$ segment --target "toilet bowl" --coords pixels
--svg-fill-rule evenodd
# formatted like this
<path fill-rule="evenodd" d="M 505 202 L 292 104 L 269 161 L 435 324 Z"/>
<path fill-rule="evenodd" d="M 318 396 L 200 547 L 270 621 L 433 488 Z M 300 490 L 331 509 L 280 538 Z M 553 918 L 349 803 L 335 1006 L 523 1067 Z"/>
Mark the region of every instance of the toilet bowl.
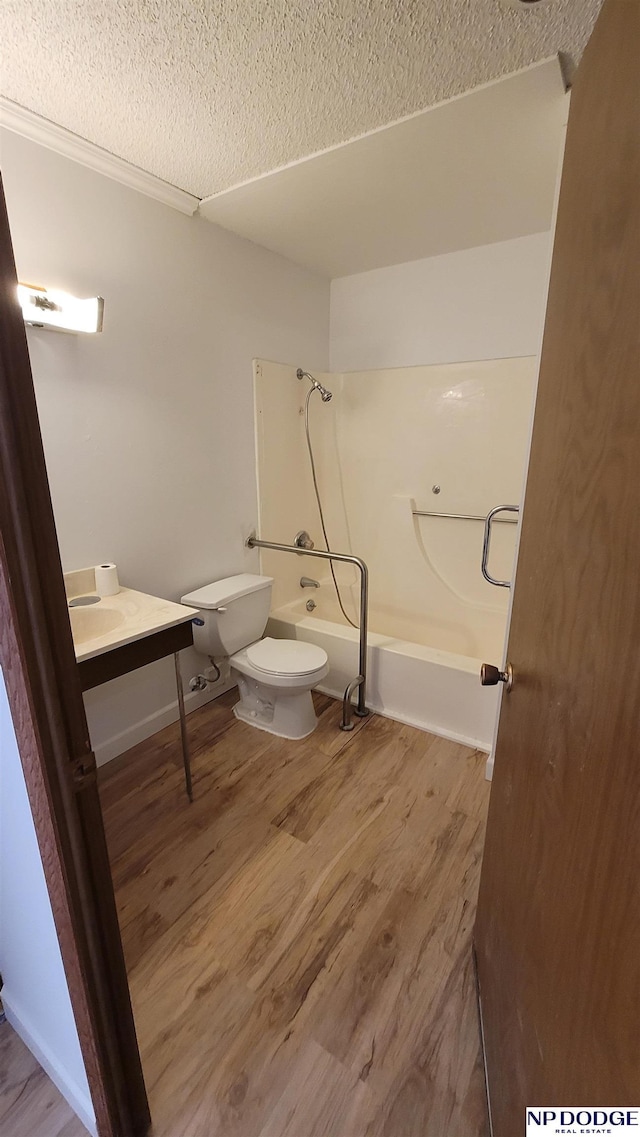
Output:
<path fill-rule="evenodd" d="M 282 640 L 269 637 L 261 638 L 266 626 L 270 606 L 272 578 L 251 574 L 240 574 L 214 583 L 184 596 L 182 602 L 200 610 L 200 616 L 194 622 L 194 647 L 212 658 L 227 657 L 239 689 L 240 699 L 233 709 L 237 719 L 282 738 L 301 739 L 312 733 L 317 721 L 310 691 L 329 674 L 328 656 L 321 647 L 298 640 Z"/>
<path fill-rule="evenodd" d="M 233 709 L 236 717 L 257 727 L 284 738 L 299 739 L 307 736 L 314 730 L 317 721 L 310 691 L 327 676 L 329 669 L 327 653 L 321 648 L 301 641 L 272 639 L 267 637 L 234 654 L 230 659 L 231 669 L 236 673 L 241 699 Z"/>

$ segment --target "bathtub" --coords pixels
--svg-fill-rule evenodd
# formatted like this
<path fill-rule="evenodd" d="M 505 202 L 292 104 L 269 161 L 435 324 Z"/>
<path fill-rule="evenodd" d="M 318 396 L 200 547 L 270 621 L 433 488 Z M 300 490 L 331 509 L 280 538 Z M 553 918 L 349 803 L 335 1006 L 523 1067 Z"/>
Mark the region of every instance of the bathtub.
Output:
<path fill-rule="evenodd" d="M 487 752 L 491 751 L 499 697 L 499 688 L 481 688 L 479 676 L 481 659 L 405 640 L 373 630 L 368 634 L 368 661 L 366 702 L 370 709 L 399 721 Z M 304 640 L 324 648 L 329 658 L 330 672 L 318 689 L 341 700 L 347 685 L 358 673 L 358 632 L 346 623 L 334 601 L 325 593 L 320 600 L 319 589 L 312 598 L 319 604 L 312 614 L 305 609 L 310 594 L 271 611 L 266 634 L 274 637 Z M 369 628 L 385 627 L 389 619 L 371 606 L 369 613 Z M 428 630 L 420 628 L 421 635 L 428 635 Z"/>

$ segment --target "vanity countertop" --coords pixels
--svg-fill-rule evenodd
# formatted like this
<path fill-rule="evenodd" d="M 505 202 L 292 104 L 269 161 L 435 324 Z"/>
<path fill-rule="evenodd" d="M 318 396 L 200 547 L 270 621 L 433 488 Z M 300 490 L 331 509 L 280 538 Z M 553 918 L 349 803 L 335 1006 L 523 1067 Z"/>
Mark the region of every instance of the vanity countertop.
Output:
<path fill-rule="evenodd" d="M 187 606 L 123 587 L 117 594 L 102 598 L 94 604 L 69 608 L 76 658 L 78 663 L 180 624 L 189 622 L 198 615 L 198 611 Z M 82 596 L 95 595 L 95 575 L 93 569 L 83 569 L 65 574 L 65 586 L 68 600 Z"/>

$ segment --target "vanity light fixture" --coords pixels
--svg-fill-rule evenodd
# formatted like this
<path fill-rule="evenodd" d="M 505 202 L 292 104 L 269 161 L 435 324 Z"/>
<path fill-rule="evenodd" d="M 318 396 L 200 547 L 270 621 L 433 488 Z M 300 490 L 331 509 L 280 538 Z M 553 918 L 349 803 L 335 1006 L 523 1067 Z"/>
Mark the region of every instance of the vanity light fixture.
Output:
<path fill-rule="evenodd" d="M 49 290 L 45 288 L 18 284 L 18 296 L 25 322 L 30 326 L 43 327 L 55 330 L 80 333 L 95 333 L 102 332 L 104 300 L 100 297 L 81 299 L 59 290 Z"/>

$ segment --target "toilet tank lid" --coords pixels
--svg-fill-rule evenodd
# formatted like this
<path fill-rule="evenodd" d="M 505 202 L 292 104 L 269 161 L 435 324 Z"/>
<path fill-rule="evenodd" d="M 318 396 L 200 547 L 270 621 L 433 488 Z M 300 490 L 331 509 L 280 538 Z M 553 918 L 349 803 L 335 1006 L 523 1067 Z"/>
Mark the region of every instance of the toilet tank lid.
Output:
<path fill-rule="evenodd" d="M 266 576 L 245 573 L 228 577 L 205 586 L 182 597 L 182 603 L 203 610 L 215 610 L 245 595 L 271 586 L 273 578 Z"/>

